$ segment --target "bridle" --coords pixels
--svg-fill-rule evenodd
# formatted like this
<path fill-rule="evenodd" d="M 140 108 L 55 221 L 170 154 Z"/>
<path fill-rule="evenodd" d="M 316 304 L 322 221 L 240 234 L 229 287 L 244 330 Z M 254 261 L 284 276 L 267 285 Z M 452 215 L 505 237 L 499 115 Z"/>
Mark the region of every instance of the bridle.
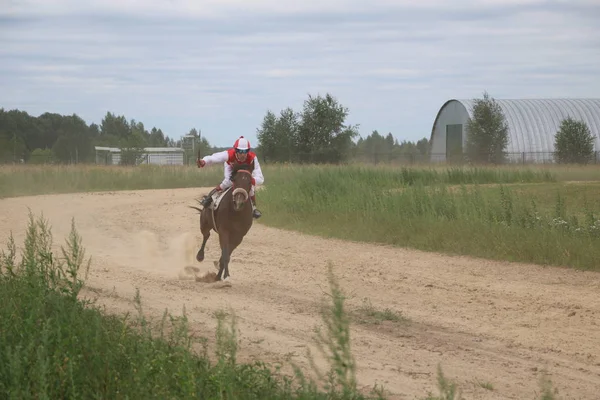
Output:
<path fill-rule="evenodd" d="M 235 172 L 238 173 L 240 173 L 241 172 L 249 174 L 251 177 L 252 175 L 253 174 L 249 171 L 242 169 L 239 170 Z M 233 192 L 232 192 L 235 196 L 236 188 L 235 182 L 232 182 L 232 188 Z M 247 201 L 249 197 L 250 193 L 248 191 L 248 196 L 245 201 Z M 232 197 L 232 201 L 234 199 L 233 195 Z"/>

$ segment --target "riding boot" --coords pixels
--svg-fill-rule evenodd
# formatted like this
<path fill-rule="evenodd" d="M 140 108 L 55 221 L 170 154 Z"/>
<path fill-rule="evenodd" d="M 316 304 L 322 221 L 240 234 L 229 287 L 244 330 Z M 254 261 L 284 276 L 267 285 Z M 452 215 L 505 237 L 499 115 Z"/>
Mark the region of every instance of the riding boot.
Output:
<path fill-rule="evenodd" d="M 215 187 L 213 190 L 212 188 L 211 192 L 203 198 L 200 202 L 201 205 L 205 208 L 206 208 L 210 205 L 212 201 L 212 197 L 217 190 Z"/>
<path fill-rule="evenodd" d="M 262 215 L 262 214 L 256 207 L 256 200 L 255 195 L 250 197 L 252 198 L 251 199 L 253 211 L 253 217 L 256 219 L 260 218 Z"/>

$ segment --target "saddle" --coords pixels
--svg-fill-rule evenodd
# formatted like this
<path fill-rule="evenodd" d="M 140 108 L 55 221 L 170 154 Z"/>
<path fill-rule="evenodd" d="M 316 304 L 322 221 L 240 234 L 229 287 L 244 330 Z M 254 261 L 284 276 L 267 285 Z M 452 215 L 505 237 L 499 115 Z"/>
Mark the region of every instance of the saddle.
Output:
<path fill-rule="evenodd" d="M 212 202 L 210 203 L 209 208 L 213 210 L 217 210 L 220 203 L 226 193 L 232 189 L 232 185 L 226 189 L 220 192 L 216 191 L 211 197 L 212 198 Z"/>

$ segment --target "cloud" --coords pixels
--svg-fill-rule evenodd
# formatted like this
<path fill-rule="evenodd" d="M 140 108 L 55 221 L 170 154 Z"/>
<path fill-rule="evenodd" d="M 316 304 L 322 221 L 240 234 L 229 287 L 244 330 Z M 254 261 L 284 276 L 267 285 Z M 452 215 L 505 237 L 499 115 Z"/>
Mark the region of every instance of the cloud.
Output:
<path fill-rule="evenodd" d="M 389 8 L 399 8 L 428 9 L 447 6 L 447 2 L 443 0 L 423 0 L 416 2 L 409 0 L 372 0 L 369 4 L 359 0 L 307 0 L 300 2 L 282 2 L 278 0 L 254 0 L 250 2 L 242 0 L 90 0 L 83 2 L 77 0 L 12 0 L 4 13 L 15 15 L 68 15 L 86 13 L 120 13 L 145 16 L 174 16 L 216 18 L 226 16 L 229 11 L 260 14 L 280 14 L 293 15 L 299 13 L 340 13 L 370 10 L 384 7 Z M 495 5 L 501 0 L 486 0 L 482 2 L 472 0 L 463 2 L 465 7 Z M 509 4 L 535 4 L 541 2 L 536 0 L 528 1 L 512 0 Z"/>
<path fill-rule="evenodd" d="M 201 128 L 213 145 L 227 145 L 240 133 L 256 142 L 255 133 L 267 109 L 277 112 L 289 106 L 299 110 L 308 93 L 331 93 L 350 109 L 350 123 L 360 123 L 363 137 L 372 131 L 391 132 L 400 140 L 418 140 L 429 134 L 436 111 L 449 98 L 472 98 L 487 90 L 495 97 L 597 97 L 600 89 L 596 71 L 600 61 L 600 8 L 592 1 L 499 0 L 413 1 L 376 0 L 372 2 L 331 0 L 296 2 L 294 6 L 273 0 L 245 1 L 120 0 L 90 1 L 31 0 L 10 2 L 0 9 L 0 35 L 3 39 L 0 69 L 0 107 L 23 109 L 35 115 L 48 111 L 81 115 L 86 121 L 99 123 L 108 110 L 156 126 L 177 139 L 193 127 Z"/>

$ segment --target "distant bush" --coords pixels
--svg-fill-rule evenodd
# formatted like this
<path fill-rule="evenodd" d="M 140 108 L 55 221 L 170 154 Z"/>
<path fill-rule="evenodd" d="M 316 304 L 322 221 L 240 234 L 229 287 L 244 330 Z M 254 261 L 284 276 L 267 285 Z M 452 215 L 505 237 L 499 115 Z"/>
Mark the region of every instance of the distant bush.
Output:
<path fill-rule="evenodd" d="M 37 148 L 32 151 L 28 163 L 33 164 L 48 164 L 53 162 L 53 153 L 51 149 L 45 149 Z"/>
<path fill-rule="evenodd" d="M 591 133 L 587 125 L 582 121 L 578 121 L 568 117 L 562 121 L 559 130 L 555 136 L 555 155 L 559 163 L 586 164 L 593 160 L 594 152 L 594 143 L 595 137 Z"/>

